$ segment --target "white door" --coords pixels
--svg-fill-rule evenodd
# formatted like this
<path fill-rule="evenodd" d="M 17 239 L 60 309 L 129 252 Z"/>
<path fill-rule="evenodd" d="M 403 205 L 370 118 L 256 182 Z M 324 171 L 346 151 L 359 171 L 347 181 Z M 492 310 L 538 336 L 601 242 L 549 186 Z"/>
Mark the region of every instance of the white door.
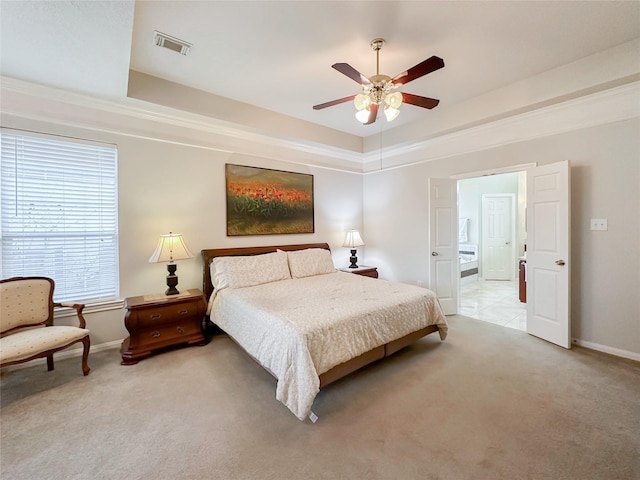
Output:
<path fill-rule="evenodd" d="M 514 220 L 515 194 L 482 194 L 482 251 L 481 256 L 482 268 L 481 275 L 486 280 L 513 280 L 515 272 L 514 234 Z"/>
<path fill-rule="evenodd" d="M 458 237 L 457 180 L 429 178 L 430 215 L 429 227 L 430 269 L 430 283 L 429 288 L 435 292 L 446 315 L 456 314 L 458 306 L 459 261 L 458 250 Z"/>
<path fill-rule="evenodd" d="M 571 348 L 570 308 L 570 292 L 569 288 L 570 270 L 569 246 L 570 236 L 570 219 L 569 196 L 570 188 L 569 163 L 566 161 L 533 168 L 527 171 L 527 258 L 526 271 L 527 293 L 527 332 L 565 348 Z"/>

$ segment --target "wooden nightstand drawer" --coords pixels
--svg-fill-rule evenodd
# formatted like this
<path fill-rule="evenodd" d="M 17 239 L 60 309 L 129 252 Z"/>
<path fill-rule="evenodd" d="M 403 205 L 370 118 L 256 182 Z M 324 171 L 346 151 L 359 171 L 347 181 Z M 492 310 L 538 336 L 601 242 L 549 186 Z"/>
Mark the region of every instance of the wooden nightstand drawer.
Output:
<path fill-rule="evenodd" d="M 165 325 L 155 328 L 149 328 L 141 329 L 138 334 L 139 339 L 148 347 L 161 348 L 153 345 L 157 344 L 164 344 L 168 343 L 169 345 L 183 343 L 182 339 L 187 339 L 193 335 L 200 336 L 201 332 L 200 326 L 193 321 L 187 322 L 177 323 L 170 325 Z"/>
<path fill-rule="evenodd" d="M 135 320 L 139 328 L 143 328 L 152 327 L 156 325 L 165 323 L 168 321 L 175 321 L 176 319 L 185 318 L 198 314 L 200 309 L 199 304 L 189 303 L 182 303 L 178 304 L 172 304 L 164 306 L 158 306 L 147 309 L 132 310 L 132 316 L 135 316 Z"/>
<path fill-rule="evenodd" d="M 152 354 L 156 350 L 167 347 L 188 344 L 204 345 L 206 341 L 202 329 L 202 325 L 206 309 L 206 305 L 202 291 L 193 289 L 181 295 L 171 296 L 160 295 L 152 296 L 144 296 L 127 298 L 125 304 L 127 311 L 125 318 L 125 325 L 130 335 L 123 343 L 121 348 L 122 360 L 122 365 L 131 365 L 136 363 L 141 359 Z"/>

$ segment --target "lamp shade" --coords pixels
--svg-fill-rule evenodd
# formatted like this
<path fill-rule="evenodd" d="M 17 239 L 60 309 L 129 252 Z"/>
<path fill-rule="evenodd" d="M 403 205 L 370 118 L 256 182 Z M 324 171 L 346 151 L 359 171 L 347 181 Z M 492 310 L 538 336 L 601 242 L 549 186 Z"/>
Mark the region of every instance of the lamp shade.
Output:
<path fill-rule="evenodd" d="M 364 244 L 363 240 L 357 230 L 351 230 L 347 232 L 344 243 L 343 242 L 343 247 L 348 247 L 352 248 L 357 247 L 365 245 Z"/>
<path fill-rule="evenodd" d="M 184 259 L 192 258 L 193 254 L 189 250 L 184 241 L 181 234 L 174 234 L 170 232 L 169 234 L 161 235 L 157 245 L 156 249 L 150 258 L 148 263 L 171 262 Z"/>
<path fill-rule="evenodd" d="M 357 110 L 360 111 L 366 109 L 370 106 L 371 102 L 370 98 L 368 96 L 361 94 L 359 94 L 355 96 L 354 100 L 354 104 Z"/>
<path fill-rule="evenodd" d="M 364 124 L 368 121 L 370 113 L 370 109 L 367 108 L 356 112 L 355 116 L 358 121 Z"/>
<path fill-rule="evenodd" d="M 390 122 L 397 118 L 400 112 L 399 109 L 394 108 L 389 106 L 385 106 L 384 113 L 387 121 Z"/>
<path fill-rule="evenodd" d="M 402 94 L 401 92 L 395 92 L 395 93 L 387 95 L 385 98 L 385 102 L 388 106 L 393 108 L 398 109 L 402 103 L 403 99 Z"/>

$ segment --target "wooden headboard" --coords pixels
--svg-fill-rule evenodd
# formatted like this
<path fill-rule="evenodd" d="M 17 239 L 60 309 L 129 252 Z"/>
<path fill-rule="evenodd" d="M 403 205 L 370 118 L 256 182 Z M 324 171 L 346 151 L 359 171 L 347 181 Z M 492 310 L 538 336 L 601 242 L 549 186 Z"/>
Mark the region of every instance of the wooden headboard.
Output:
<path fill-rule="evenodd" d="M 214 258 L 224 256 L 239 256 L 256 255 L 275 252 L 277 250 L 291 251 L 300 250 L 311 248 L 320 248 L 330 250 L 328 243 L 314 243 L 310 244 L 285 245 L 271 246 L 241 247 L 214 249 L 205 249 L 200 251 L 203 258 L 203 290 L 208 300 L 213 291 L 213 287 L 210 270 L 210 265 Z"/>

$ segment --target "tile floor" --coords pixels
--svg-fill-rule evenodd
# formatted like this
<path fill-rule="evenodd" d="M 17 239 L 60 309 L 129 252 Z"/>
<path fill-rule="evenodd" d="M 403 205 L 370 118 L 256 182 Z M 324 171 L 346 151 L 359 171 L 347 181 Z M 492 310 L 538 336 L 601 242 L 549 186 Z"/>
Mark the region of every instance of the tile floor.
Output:
<path fill-rule="evenodd" d="M 512 328 L 526 331 L 526 304 L 519 301 L 518 294 L 518 281 L 485 281 L 480 279 L 460 286 L 460 306 L 459 313 L 466 316 Z"/>

